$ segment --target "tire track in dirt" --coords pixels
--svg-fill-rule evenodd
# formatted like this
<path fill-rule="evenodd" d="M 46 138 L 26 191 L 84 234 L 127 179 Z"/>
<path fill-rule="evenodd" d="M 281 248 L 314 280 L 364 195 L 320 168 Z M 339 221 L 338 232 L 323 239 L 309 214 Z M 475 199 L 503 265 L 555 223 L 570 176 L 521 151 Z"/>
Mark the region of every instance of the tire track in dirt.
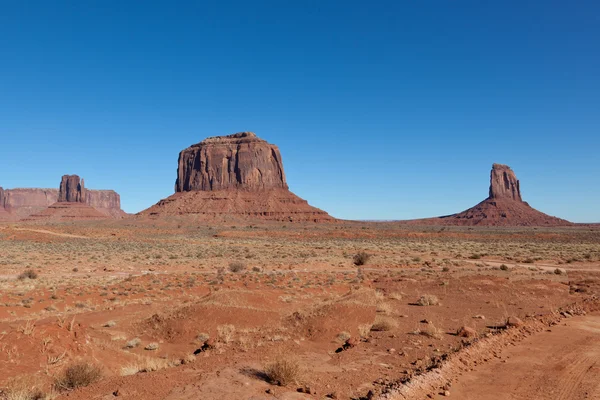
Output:
<path fill-rule="evenodd" d="M 477 342 L 452 355 L 438 367 L 403 384 L 397 385 L 379 397 L 380 400 L 445 399 L 444 391 L 448 390 L 453 398 L 467 400 L 600 400 L 600 382 L 597 378 L 600 373 L 600 301 L 593 297 L 569 309 L 571 313 L 555 313 L 539 320 L 530 320 L 523 328 L 512 329 Z M 569 317 L 573 313 L 580 316 Z"/>
<path fill-rule="evenodd" d="M 505 360 L 495 360 L 479 367 L 458 380 L 451 388 L 452 396 L 467 400 L 485 400 L 498 399 L 515 400 L 519 399 L 560 400 L 599 399 L 594 394 L 600 390 L 600 383 L 593 367 L 600 362 L 600 313 L 570 319 L 563 325 L 555 327 L 549 332 L 541 333 L 527 338 L 517 346 L 509 348 L 501 354 Z"/>

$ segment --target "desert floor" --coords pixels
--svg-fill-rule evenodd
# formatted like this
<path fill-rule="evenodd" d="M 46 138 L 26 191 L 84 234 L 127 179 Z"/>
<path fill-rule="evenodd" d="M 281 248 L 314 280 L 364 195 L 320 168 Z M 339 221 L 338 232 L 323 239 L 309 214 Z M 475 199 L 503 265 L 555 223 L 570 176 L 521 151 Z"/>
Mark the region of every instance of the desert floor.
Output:
<path fill-rule="evenodd" d="M 275 224 L 197 224 L 185 218 L 166 220 L 132 219 L 111 222 L 33 223 L 0 224 L 0 375 L 1 399 L 232 399 L 416 399 L 429 398 L 492 399 L 600 399 L 600 299 L 600 226 L 560 228 L 501 228 L 417 227 L 391 223 Z M 354 257 L 363 251 L 368 256 L 363 266 Z M 76 366 L 90 373 L 66 374 Z"/>

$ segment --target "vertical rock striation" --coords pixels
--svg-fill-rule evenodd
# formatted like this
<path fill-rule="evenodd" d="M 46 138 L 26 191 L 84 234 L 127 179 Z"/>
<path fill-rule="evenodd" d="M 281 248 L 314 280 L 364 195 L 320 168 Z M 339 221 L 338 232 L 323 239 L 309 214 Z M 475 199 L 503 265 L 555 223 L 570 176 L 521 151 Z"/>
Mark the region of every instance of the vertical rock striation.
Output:
<path fill-rule="evenodd" d="M 281 156 L 278 147 L 258 138 L 253 132 L 240 132 L 232 135 L 208 138 L 180 152 L 178 162 L 178 173 L 175 188 L 176 192 L 196 191 L 243 190 L 288 189 L 285 178 Z"/>
<path fill-rule="evenodd" d="M 509 166 L 495 163 L 492 167 L 490 174 L 490 182 L 489 197 L 490 199 L 503 198 L 507 198 L 518 201 L 522 201 L 520 189 L 520 184 L 515 174 Z"/>
<path fill-rule="evenodd" d="M 63 175 L 61 181 L 59 189 L 58 202 L 86 203 L 86 191 L 84 186 L 84 182 L 79 176 L 75 175 Z"/>
<path fill-rule="evenodd" d="M 281 155 L 278 147 L 259 138 L 253 132 L 240 132 L 232 135 L 208 138 L 181 151 L 179 155 L 175 194 L 138 214 L 144 216 L 193 215 L 204 220 L 257 219 L 283 221 L 305 221 L 318 222 L 335 220 L 326 213 L 312 206 L 288 190 Z"/>

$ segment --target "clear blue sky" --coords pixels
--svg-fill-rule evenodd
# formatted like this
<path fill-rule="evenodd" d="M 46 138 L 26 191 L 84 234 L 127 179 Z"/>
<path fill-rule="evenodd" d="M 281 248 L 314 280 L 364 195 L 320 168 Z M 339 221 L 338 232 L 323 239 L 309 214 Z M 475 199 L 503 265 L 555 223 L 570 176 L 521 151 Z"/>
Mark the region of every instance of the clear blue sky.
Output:
<path fill-rule="evenodd" d="M 173 193 L 178 151 L 207 137 L 249 130 L 280 147 L 291 190 L 336 217 L 358 219 L 405 219 L 441 215 L 464 210 L 487 196 L 489 171 L 493 162 L 510 164 L 520 178 L 524 199 L 541 211 L 575 221 L 600 221 L 600 4 L 596 1 L 272 1 L 6 1 L 0 2 L 0 187 L 58 187 L 61 174 L 78 173 L 90 188 L 118 190 L 124 210 L 136 213 Z"/>

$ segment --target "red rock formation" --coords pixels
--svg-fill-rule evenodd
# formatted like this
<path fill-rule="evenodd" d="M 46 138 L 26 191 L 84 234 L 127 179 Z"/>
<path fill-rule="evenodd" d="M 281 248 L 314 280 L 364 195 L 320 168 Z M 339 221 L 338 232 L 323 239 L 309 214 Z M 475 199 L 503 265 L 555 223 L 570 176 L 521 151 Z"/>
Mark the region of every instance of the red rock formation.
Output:
<path fill-rule="evenodd" d="M 470 225 L 497 226 L 567 226 L 573 224 L 568 221 L 545 214 L 533 208 L 521 199 L 520 184 L 512 170 L 507 165 L 493 164 L 490 176 L 490 182 L 489 197 L 473 207 L 460 213 L 434 218 L 408 221 L 404 223 L 435 225 Z"/>
<path fill-rule="evenodd" d="M 14 219 L 20 220 L 39 215 L 50 206 L 58 202 L 67 204 L 80 203 L 92 207 L 97 211 L 88 213 L 95 215 L 98 211 L 105 217 L 122 218 L 128 215 L 121 210 L 120 197 L 114 190 L 89 190 L 84 187 L 84 181 L 76 175 L 64 175 L 61 180 L 60 189 L 7 189 L 1 191 L 0 208 L 7 212 Z M 3 219 L 7 219 L 7 215 L 3 212 Z"/>
<path fill-rule="evenodd" d="M 23 219 L 26 221 L 31 220 L 65 221 L 80 220 L 102 220 L 110 218 L 110 216 L 103 213 L 93 207 L 80 202 L 56 202 L 40 212 L 33 214 Z"/>
<path fill-rule="evenodd" d="M 79 176 L 75 175 L 64 175 L 61 180 L 58 198 L 58 202 L 73 202 L 86 203 L 86 191 L 84 186 L 84 182 Z"/>
<path fill-rule="evenodd" d="M 119 194 L 112 190 L 92 190 L 86 189 L 86 204 L 96 209 L 106 215 L 116 218 L 122 218 L 127 215 L 121 208 L 120 198 Z"/>
<path fill-rule="evenodd" d="M 249 131 L 226 136 L 209 138 L 180 152 L 179 157 L 175 194 L 139 214 L 145 216 L 184 215 L 193 215 L 201 219 L 219 220 L 224 221 L 231 219 L 256 219 L 284 221 L 334 221 L 327 213 L 311 206 L 304 200 L 290 192 L 287 185 L 280 152 L 277 146 L 268 143 Z"/>
<path fill-rule="evenodd" d="M 501 164 L 493 164 L 490 176 L 490 180 L 489 199 L 506 198 L 518 201 L 522 201 L 520 190 L 520 184 L 511 168 L 509 166 Z"/>
<path fill-rule="evenodd" d="M 41 211 L 50 205 L 56 202 L 58 197 L 58 189 L 44 189 L 30 188 L 24 189 L 18 188 L 16 189 L 4 189 L 4 209 L 8 212 L 16 219 L 20 219 L 37 212 Z"/>
<path fill-rule="evenodd" d="M 180 152 L 178 164 L 178 175 L 175 186 L 175 192 L 197 191 L 213 191 L 233 189 L 254 190 L 269 189 L 288 189 L 279 150 L 275 145 L 270 144 L 259 138 L 252 132 L 243 132 L 232 135 L 208 138 Z"/>
<path fill-rule="evenodd" d="M 1 186 L 0 189 L 0 221 L 4 221 L 12 219 L 12 215 L 7 212 L 5 208 L 5 195 L 4 190 Z"/>

